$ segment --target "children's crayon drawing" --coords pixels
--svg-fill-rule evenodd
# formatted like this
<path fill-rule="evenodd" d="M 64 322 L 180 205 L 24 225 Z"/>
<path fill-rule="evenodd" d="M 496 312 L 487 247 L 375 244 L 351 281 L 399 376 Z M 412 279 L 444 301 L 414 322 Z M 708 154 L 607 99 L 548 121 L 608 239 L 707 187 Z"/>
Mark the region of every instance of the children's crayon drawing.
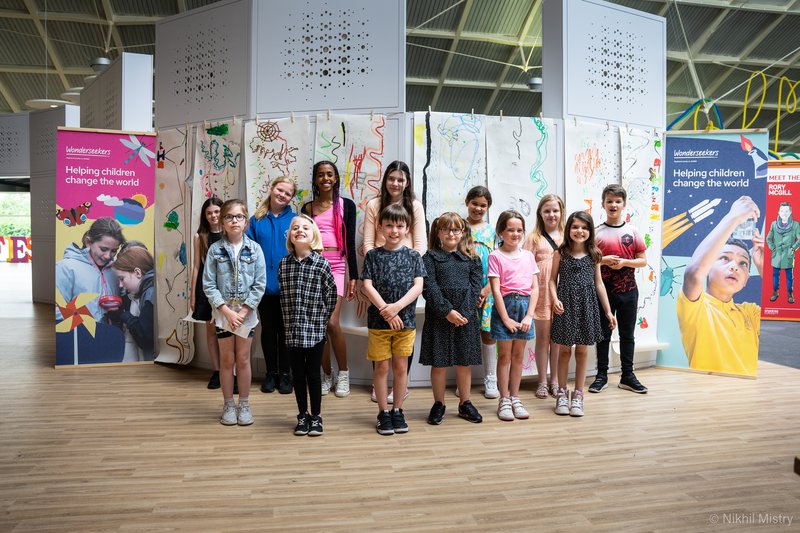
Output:
<path fill-rule="evenodd" d="M 253 214 L 268 196 L 270 185 L 273 179 L 282 176 L 291 177 L 297 184 L 296 194 L 292 201 L 292 209 L 298 213 L 302 204 L 312 199 L 311 182 L 312 155 L 311 150 L 310 123 L 308 117 L 303 116 L 295 118 L 273 119 L 257 122 L 247 122 L 244 127 L 244 142 L 245 166 L 247 189 L 247 201 L 249 213 Z"/>
<path fill-rule="evenodd" d="M 490 220 L 493 225 L 499 214 L 507 209 L 513 209 L 521 213 L 526 219 L 526 228 L 529 232 L 535 226 L 537 202 L 545 195 L 556 192 L 557 173 L 555 124 L 553 120 L 533 117 L 486 117 L 486 158 L 488 187 L 492 194 L 493 204 L 490 210 Z"/>
<path fill-rule="evenodd" d="M 620 128 L 619 132 L 620 136 L 622 169 L 622 184 L 627 192 L 626 221 L 637 228 L 645 241 L 647 265 L 643 268 L 636 269 L 636 278 L 639 294 L 636 339 L 639 343 L 657 343 L 657 325 L 661 251 L 661 217 L 663 198 L 663 144 L 661 132 L 651 130 Z"/>
<path fill-rule="evenodd" d="M 464 199 L 469 189 L 476 185 L 486 185 L 486 146 L 485 117 L 480 115 L 449 113 L 432 113 L 416 112 L 414 116 L 414 192 L 424 206 L 426 219 L 429 224 L 442 213 L 447 211 L 464 212 Z"/>
<path fill-rule="evenodd" d="M 619 137 L 616 131 L 608 125 L 570 121 L 565 121 L 565 201 L 567 214 L 579 210 L 585 211 L 591 214 L 596 225 L 601 223 L 605 218 L 601 200 L 601 192 L 607 184 L 620 183 L 620 150 Z"/>
<path fill-rule="evenodd" d="M 192 204 L 200 207 L 205 200 L 213 196 L 226 200 L 239 197 L 240 150 L 242 138 L 242 123 L 235 120 L 231 122 L 206 123 L 197 127 L 195 150 L 193 187 L 192 192 Z M 191 227 L 197 229 L 200 218 L 200 212 L 193 212 L 191 220 Z"/>
<path fill-rule="evenodd" d="M 188 364 L 194 357 L 193 324 L 182 319 L 190 312 L 189 303 L 191 285 L 190 245 L 194 231 L 190 225 L 192 216 L 192 199 L 188 181 L 191 167 L 188 144 L 189 136 L 186 127 L 159 131 L 157 141 L 156 194 L 156 230 L 155 234 L 156 246 L 157 326 L 158 352 L 157 362 Z"/>

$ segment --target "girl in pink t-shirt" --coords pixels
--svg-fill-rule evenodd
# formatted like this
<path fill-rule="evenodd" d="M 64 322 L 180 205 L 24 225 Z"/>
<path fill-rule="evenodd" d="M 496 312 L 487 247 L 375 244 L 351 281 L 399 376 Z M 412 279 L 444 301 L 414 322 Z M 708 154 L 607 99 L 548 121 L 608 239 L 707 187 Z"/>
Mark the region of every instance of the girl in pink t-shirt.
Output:
<path fill-rule="evenodd" d="M 528 341 L 534 338 L 533 315 L 539 291 L 537 274 L 539 270 L 532 252 L 521 248 L 525 231 L 525 221 L 521 214 L 512 209 L 500 214 L 496 226 L 496 232 L 499 248 L 489 255 L 488 276 L 494 298 L 494 306 L 491 319 L 491 338 L 497 341 L 498 350 L 497 378 L 500 395 L 497 417 L 501 420 L 527 419 L 529 415 L 518 396 L 522 373 L 524 349 Z"/>

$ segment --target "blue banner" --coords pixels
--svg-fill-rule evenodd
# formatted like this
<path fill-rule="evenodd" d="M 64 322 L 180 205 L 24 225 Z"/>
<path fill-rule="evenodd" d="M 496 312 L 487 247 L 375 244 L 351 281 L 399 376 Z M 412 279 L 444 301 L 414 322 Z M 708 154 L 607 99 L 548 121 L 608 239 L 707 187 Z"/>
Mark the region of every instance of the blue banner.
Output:
<path fill-rule="evenodd" d="M 669 347 L 659 352 L 657 364 L 706 372 L 755 377 L 757 364 L 765 221 L 768 134 L 764 132 L 717 132 L 712 133 L 676 134 L 668 133 L 665 152 L 663 232 L 659 313 L 659 340 L 669 343 Z"/>

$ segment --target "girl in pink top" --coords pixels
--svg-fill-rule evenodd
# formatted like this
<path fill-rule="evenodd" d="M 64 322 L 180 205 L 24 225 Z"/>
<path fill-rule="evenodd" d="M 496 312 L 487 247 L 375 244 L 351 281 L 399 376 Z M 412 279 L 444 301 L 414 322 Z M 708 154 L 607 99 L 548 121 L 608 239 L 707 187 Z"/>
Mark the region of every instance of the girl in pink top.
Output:
<path fill-rule="evenodd" d="M 497 381 L 501 396 L 498 405 L 498 418 L 502 420 L 527 419 L 529 415 L 518 396 L 522 373 L 524 349 L 528 341 L 534 338 L 533 313 L 539 293 L 537 274 L 539 270 L 532 252 L 521 248 L 525 231 L 525 221 L 521 214 L 512 209 L 500 214 L 496 226 L 496 234 L 501 246 L 489 255 L 488 275 L 494 298 L 494 305 L 491 321 L 491 336 L 498 344 Z"/>
<path fill-rule="evenodd" d="M 538 276 L 541 289 L 534 313 L 535 339 L 535 358 L 539 381 L 536 393 L 537 398 L 546 399 L 549 392 L 555 399 L 558 389 L 557 367 L 559 355 L 559 345 L 551 342 L 550 334 L 553 312 L 550 291 L 545 289 L 549 284 L 554 253 L 563 240 L 564 228 L 564 204 L 562 199 L 554 194 L 547 194 L 540 200 L 536 213 L 536 226 L 525 241 L 524 248 L 532 252 L 540 269 Z M 547 373 L 549 360 L 550 381 L 548 386 Z"/>

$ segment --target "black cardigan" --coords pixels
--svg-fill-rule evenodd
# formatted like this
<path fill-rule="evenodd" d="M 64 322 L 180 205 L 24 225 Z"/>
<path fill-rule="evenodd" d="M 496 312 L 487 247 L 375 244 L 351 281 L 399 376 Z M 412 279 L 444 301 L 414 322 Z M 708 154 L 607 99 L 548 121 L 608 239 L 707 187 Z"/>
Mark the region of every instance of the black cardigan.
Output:
<path fill-rule="evenodd" d="M 345 252 L 348 268 L 348 276 L 350 280 L 359 279 L 357 264 L 355 240 L 356 228 L 356 206 L 354 202 L 348 198 L 340 197 L 343 203 L 343 216 L 342 237 L 345 243 Z M 307 202 L 301 207 L 301 212 L 314 218 L 311 208 L 312 202 Z"/>

